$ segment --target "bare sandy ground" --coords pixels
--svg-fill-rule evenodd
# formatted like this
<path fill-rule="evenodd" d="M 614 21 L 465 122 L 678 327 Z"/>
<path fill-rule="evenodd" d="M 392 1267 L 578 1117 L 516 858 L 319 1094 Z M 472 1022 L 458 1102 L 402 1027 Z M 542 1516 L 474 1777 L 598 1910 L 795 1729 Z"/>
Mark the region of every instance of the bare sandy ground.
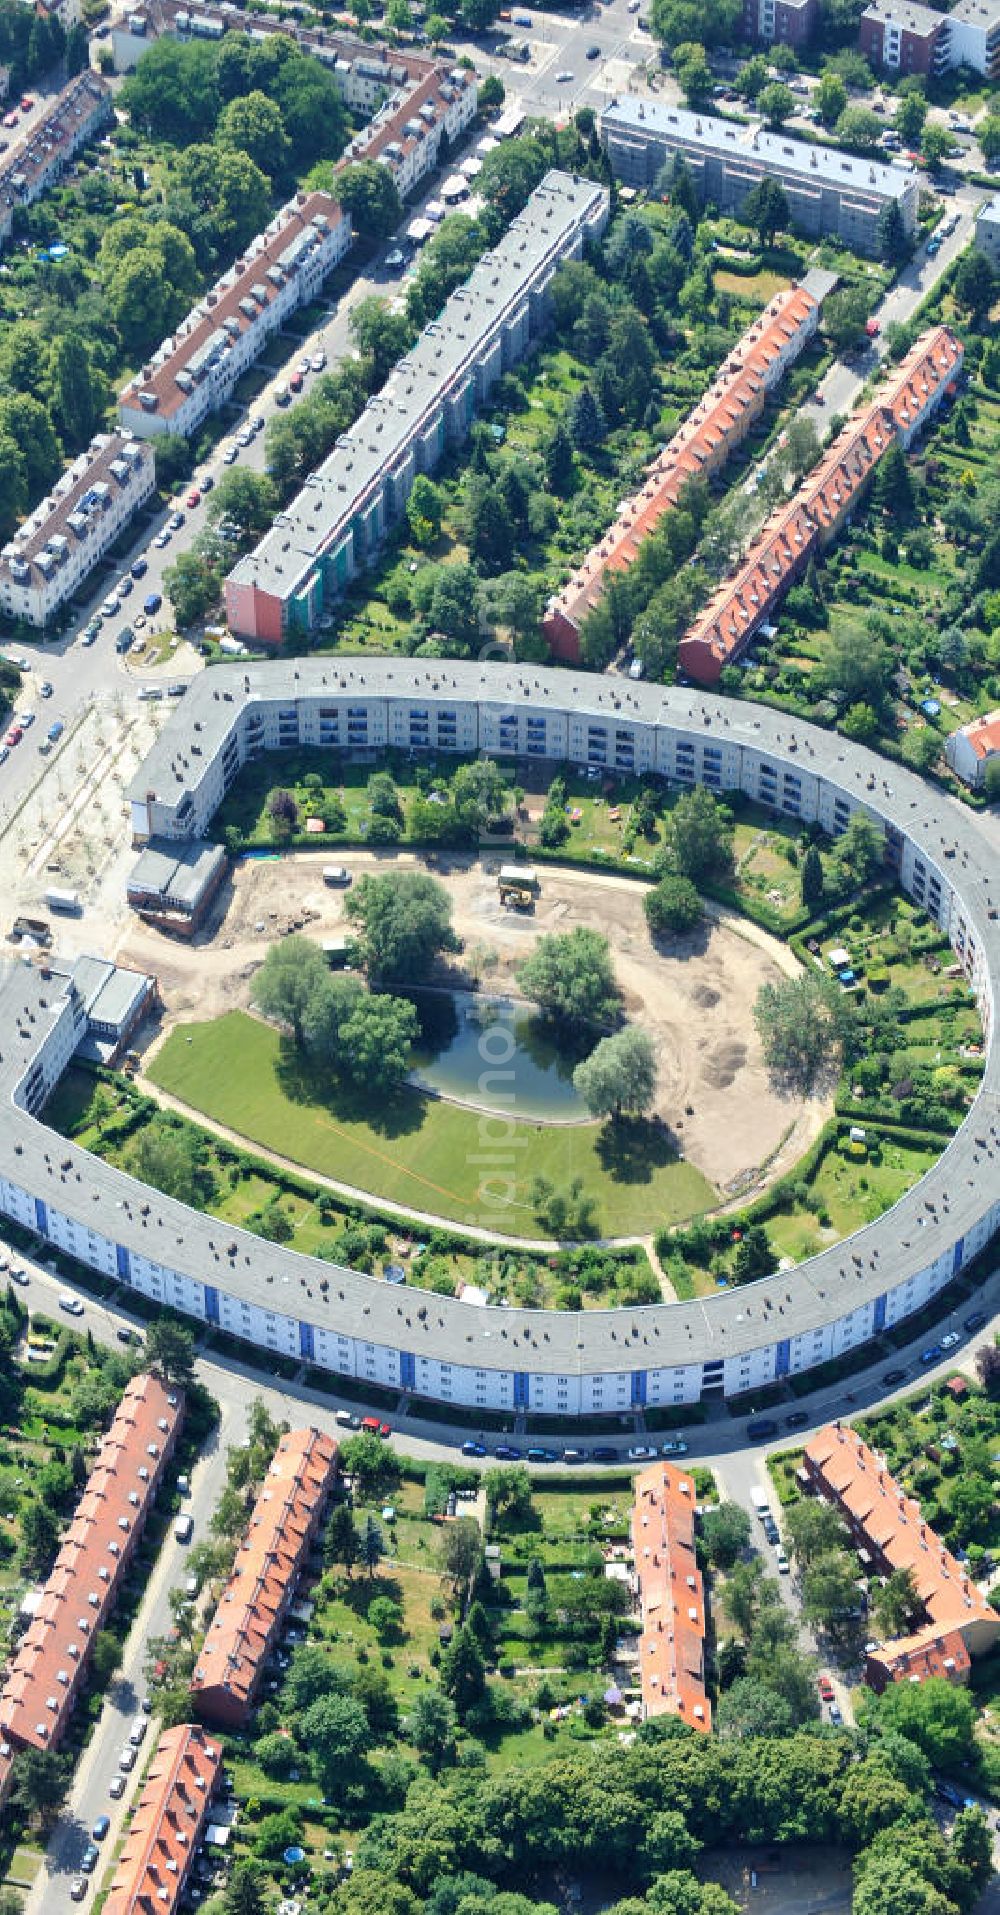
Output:
<path fill-rule="evenodd" d="M 544 869 L 538 906 L 530 917 L 500 910 L 495 882 L 478 862 L 455 860 L 443 872 L 453 897 L 455 926 L 465 942 L 464 964 L 489 989 L 514 989 L 516 967 L 543 934 L 584 925 L 609 936 L 628 1015 L 652 1034 L 659 1058 L 658 1110 L 677 1135 L 684 1153 L 724 1196 L 744 1191 L 793 1163 L 814 1137 L 829 1111 L 823 1101 L 790 1101 L 772 1088 L 751 1015 L 759 986 L 796 967 L 786 947 L 738 919 L 708 919 L 692 936 L 653 947 L 642 911 L 643 887 L 608 874 Z M 346 893 L 323 886 L 321 856 L 303 854 L 239 865 L 221 895 L 214 918 L 191 947 L 131 921 L 118 944 L 118 959 L 157 972 L 166 1008 L 164 1033 L 180 1020 L 209 1019 L 228 1009 L 248 1006 L 252 975 L 275 937 L 297 927 L 318 938 L 343 928 Z M 353 872 L 417 864 L 416 859 L 349 852 L 343 860 Z"/>

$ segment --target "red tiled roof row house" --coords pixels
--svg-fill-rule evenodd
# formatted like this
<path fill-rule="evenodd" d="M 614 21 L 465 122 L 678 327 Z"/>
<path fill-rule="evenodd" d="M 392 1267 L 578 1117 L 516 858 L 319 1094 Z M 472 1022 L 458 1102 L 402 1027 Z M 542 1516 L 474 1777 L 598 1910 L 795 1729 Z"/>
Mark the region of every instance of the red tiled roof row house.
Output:
<path fill-rule="evenodd" d="M 283 1435 L 260 1492 L 231 1573 L 207 1632 L 190 1686 L 199 1714 L 235 1728 L 246 1721 L 271 1648 L 294 1596 L 299 1575 L 320 1524 L 336 1476 L 338 1447 L 332 1437 L 312 1427 Z"/>
<path fill-rule="evenodd" d="M 711 1705 L 705 1690 L 705 1605 L 703 1583 L 696 1557 L 695 1536 L 696 1492 L 692 1476 L 666 1463 L 658 1463 L 637 1475 L 631 1525 L 635 1579 L 640 1605 L 642 1631 L 639 1641 L 641 1692 L 644 1717 L 672 1713 L 701 1732 L 711 1730 Z"/>
<path fill-rule="evenodd" d="M 0 1736 L 16 1746 L 49 1749 L 58 1747 L 84 1681 L 95 1638 L 112 1613 L 127 1570 L 176 1443 L 184 1413 L 183 1394 L 151 1373 L 131 1379 L 92 1469 L 35 1612 L 10 1661 L 0 1699 Z"/>
<path fill-rule="evenodd" d="M 868 1680 L 877 1688 L 893 1680 L 921 1680 L 932 1674 L 944 1674 L 955 1680 L 967 1680 L 971 1658 L 993 1647 L 1000 1638 L 1000 1618 L 959 1563 L 924 1520 L 919 1503 L 906 1495 L 883 1461 L 851 1428 L 836 1423 L 821 1430 L 805 1447 L 802 1469 L 811 1487 L 835 1505 L 845 1520 L 854 1543 L 864 1554 L 875 1573 L 886 1576 L 897 1570 L 909 1569 L 927 1621 L 909 1636 L 883 1643 L 868 1655 Z"/>
<path fill-rule="evenodd" d="M 184 1723 L 164 1732 L 158 1743 L 120 1853 L 112 1885 L 104 1906 L 104 1915 L 170 1915 L 180 1904 L 207 1818 L 221 1763 L 221 1745 L 208 1739 L 203 1727 Z"/>
<path fill-rule="evenodd" d="M 758 630 L 805 571 L 809 558 L 831 543 L 863 495 L 882 456 L 893 442 L 908 446 L 950 386 L 962 363 L 963 347 L 945 327 L 924 334 L 869 406 L 852 416 L 816 468 L 803 481 L 791 502 L 778 508 L 760 531 L 738 570 L 719 587 L 679 642 L 678 665 L 685 674 L 701 684 L 716 685 L 723 669 L 738 660 Z"/>
<path fill-rule="evenodd" d="M 763 410 L 767 392 L 805 344 L 818 322 L 819 304 L 803 287 L 778 294 L 747 330 L 717 374 L 715 381 L 654 461 L 640 491 L 622 503 L 614 523 L 581 562 L 570 581 L 548 606 L 542 626 L 553 655 L 575 663 L 579 657 L 579 632 L 583 620 L 603 596 L 605 575 L 633 564 L 644 541 L 668 512 L 676 507 L 689 479 L 709 476 L 725 463 Z"/>

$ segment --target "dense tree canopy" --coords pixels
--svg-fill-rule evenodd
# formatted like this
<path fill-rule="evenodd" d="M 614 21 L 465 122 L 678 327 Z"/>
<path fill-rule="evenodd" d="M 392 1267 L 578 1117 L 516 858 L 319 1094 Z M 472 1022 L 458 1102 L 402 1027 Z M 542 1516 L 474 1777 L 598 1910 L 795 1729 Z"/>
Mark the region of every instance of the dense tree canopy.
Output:
<path fill-rule="evenodd" d="M 370 977 L 382 983 L 412 984 L 424 980 L 438 954 L 455 950 L 458 944 L 451 926 L 451 902 L 445 888 L 424 873 L 400 872 L 381 876 L 363 875 L 347 899 L 346 912 L 356 930 L 360 957 Z"/>
<path fill-rule="evenodd" d="M 593 1116 L 618 1119 L 625 1115 L 640 1116 L 648 1110 L 655 1097 L 657 1072 L 655 1048 L 647 1033 L 630 1026 L 603 1039 L 588 1057 L 577 1066 L 573 1075 L 574 1086 L 583 1098 Z"/>
<path fill-rule="evenodd" d="M 531 956 L 519 967 L 518 980 L 522 989 L 553 1022 L 579 1027 L 607 1025 L 618 1019 L 620 1000 L 614 977 L 608 940 L 590 928 L 578 927 L 569 933 L 543 935 Z"/>

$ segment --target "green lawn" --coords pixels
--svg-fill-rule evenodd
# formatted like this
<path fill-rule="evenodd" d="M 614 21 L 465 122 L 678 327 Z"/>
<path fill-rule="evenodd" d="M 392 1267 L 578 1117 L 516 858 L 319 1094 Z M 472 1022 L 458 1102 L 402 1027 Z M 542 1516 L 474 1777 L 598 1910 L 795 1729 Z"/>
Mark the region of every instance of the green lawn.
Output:
<path fill-rule="evenodd" d="M 292 1051 L 272 1028 L 238 1011 L 205 1023 L 179 1026 L 148 1067 L 151 1080 L 206 1116 L 318 1173 L 364 1188 L 374 1196 L 511 1234 L 536 1235 L 538 1228 L 528 1192 L 532 1180 L 540 1174 L 562 1189 L 579 1176 L 596 1201 L 598 1229 L 603 1236 L 635 1233 L 697 1214 L 715 1202 L 712 1187 L 693 1166 L 673 1158 L 660 1139 L 635 1151 L 614 1151 L 602 1126 L 591 1124 L 557 1127 L 529 1124 L 513 1125 L 511 1141 L 502 1147 L 481 1144 L 477 1115 L 405 1088 L 390 1104 L 368 1105 L 334 1091 L 322 1099 L 301 1078 Z M 482 1184 L 496 1178 L 495 1195 Z M 484 1154 L 502 1161 L 482 1165 Z"/>
<path fill-rule="evenodd" d="M 810 1187 L 810 1196 L 817 1210 L 829 1215 L 829 1225 L 821 1228 L 814 1213 L 797 1207 L 768 1221 L 768 1234 L 779 1256 L 791 1256 L 798 1262 L 816 1253 L 835 1238 L 841 1238 L 882 1214 L 938 1160 L 939 1149 L 925 1151 L 883 1139 L 880 1164 L 844 1158 L 834 1147 L 827 1151 Z"/>

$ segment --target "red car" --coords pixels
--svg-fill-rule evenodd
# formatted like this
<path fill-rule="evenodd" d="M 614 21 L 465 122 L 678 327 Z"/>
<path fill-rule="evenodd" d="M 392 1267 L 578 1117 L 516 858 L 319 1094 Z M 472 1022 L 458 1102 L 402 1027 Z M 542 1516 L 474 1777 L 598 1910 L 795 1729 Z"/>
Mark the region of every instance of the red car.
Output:
<path fill-rule="evenodd" d="M 197 489 L 192 489 L 187 496 L 187 504 L 188 508 L 193 509 L 200 503 L 201 495 Z"/>
<path fill-rule="evenodd" d="M 20 101 L 20 109 L 22 113 L 27 113 L 31 111 L 34 105 L 34 101 L 33 96 L 27 95 L 23 95 Z"/>
<path fill-rule="evenodd" d="M 829 1703 L 834 1699 L 835 1693 L 832 1682 L 828 1675 L 824 1675 L 819 1678 L 818 1686 L 820 1695 L 823 1701 Z"/>
<path fill-rule="evenodd" d="M 381 1439 L 386 1440 L 392 1435 L 391 1426 L 383 1422 L 378 1425 L 378 1434 Z"/>
<path fill-rule="evenodd" d="M 297 371 L 290 376 L 288 383 L 291 390 L 296 393 L 302 392 L 303 386 L 303 379 L 300 373 Z"/>
<path fill-rule="evenodd" d="M 3 118 L 3 125 L 8 128 L 15 128 L 18 124 L 18 113 L 15 111 L 9 111 Z"/>
<path fill-rule="evenodd" d="M 21 740 L 23 736 L 23 731 L 20 727 L 15 725 L 10 728 L 6 736 L 5 742 L 8 747 L 12 747 L 18 744 Z"/>

